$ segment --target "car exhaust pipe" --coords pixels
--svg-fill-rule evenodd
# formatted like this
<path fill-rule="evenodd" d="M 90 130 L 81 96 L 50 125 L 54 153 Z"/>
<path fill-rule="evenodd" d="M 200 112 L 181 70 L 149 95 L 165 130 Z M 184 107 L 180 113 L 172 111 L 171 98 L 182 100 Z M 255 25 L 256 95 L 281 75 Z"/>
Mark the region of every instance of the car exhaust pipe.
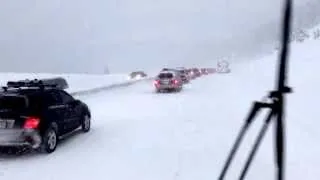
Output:
<path fill-rule="evenodd" d="M 24 132 L 25 139 L 29 142 L 27 143 L 31 143 L 30 144 L 32 148 L 32 149 L 36 149 L 39 148 L 42 142 L 42 139 L 38 132 L 34 130 L 28 130 Z"/>

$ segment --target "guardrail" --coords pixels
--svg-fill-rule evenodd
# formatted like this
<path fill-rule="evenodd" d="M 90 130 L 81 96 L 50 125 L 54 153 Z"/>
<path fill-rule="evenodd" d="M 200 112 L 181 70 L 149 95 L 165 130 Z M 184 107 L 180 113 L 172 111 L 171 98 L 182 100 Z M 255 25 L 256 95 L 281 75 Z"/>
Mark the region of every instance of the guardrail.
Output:
<path fill-rule="evenodd" d="M 138 80 L 126 80 L 126 75 L 122 74 L 112 74 L 104 76 L 98 75 L 76 74 L 61 74 L 39 73 L 0 73 L 0 86 L 1 84 L 5 85 L 8 80 L 16 81 L 26 79 L 33 79 L 54 78 L 61 77 L 65 78 L 68 82 L 71 88 L 66 91 L 75 96 L 83 96 L 97 93 L 122 87 L 126 87 L 142 81 L 147 81 L 154 78 L 148 77 Z M 100 82 L 101 86 L 97 86 Z"/>
<path fill-rule="evenodd" d="M 146 78 L 138 80 L 130 80 L 122 83 L 118 83 L 104 86 L 94 88 L 86 90 L 77 91 L 75 92 L 71 92 L 71 95 L 76 96 L 83 96 L 90 95 L 98 93 L 105 91 L 114 89 L 122 87 L 127 87 L 140 82 L 149 81 L 153 79 L 153 77 L 149 77 L 147 78 Z"/>

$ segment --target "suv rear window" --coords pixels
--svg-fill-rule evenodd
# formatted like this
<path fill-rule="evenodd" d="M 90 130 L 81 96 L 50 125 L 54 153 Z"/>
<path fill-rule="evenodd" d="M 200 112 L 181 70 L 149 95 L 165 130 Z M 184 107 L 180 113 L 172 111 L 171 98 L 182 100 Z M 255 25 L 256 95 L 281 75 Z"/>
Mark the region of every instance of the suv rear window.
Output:
<path fill-rule="evenodd" d="M 0 96 L 0 109 L 17 110 L 22 109 L 27 107 L 27 102 L 26 98 L 19 96 Z"/>
<path fill-rule="evenodd" d="M 179 74 L 186 75 L 187 73 L 187 71 L 183 70 L 178 71 L 181 73 Z"/>
<path fill-rule="evenodd" d="M 32 110 L 37 110 L 42 108 L 40 107 L 44 107 L 48 105 L 46 104 L 45 103 L 47 99 L 45 98 L 46 97 L 39 94 L 32 94 L 28 96 L 28 108 Z"/>
<path fill-rule="evenodd" d="M 173 78 L 173 74 L 171 73 L 161 73 L 161 75 L 160 73 L 158 77 L 161 79 L 172 78 Z"/>

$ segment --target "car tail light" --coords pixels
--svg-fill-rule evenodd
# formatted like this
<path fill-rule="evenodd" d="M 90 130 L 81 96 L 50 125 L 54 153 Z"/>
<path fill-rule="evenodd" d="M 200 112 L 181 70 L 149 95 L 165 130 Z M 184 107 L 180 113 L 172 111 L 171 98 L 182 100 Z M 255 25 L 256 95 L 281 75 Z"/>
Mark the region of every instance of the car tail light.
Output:
<path fill-rule="evenodd" d="M 24 125 L 24 129 L 34 129 L 38 128 L 40 122 L 40 118 L 36 117 L 27 117 Z"/>
<path fill-rule="evenodd" d="M 154 83 L 155 86 L 157 86 L 161 83 L 160 82 L 159 80 L 155 80 Z"/>
<path fill-rule="evenodd" d="M 178 80 L 174 79 L 175 80 L 172 80 L 173 85 L 174 84 L 178 84 L 179 83 Z"/>

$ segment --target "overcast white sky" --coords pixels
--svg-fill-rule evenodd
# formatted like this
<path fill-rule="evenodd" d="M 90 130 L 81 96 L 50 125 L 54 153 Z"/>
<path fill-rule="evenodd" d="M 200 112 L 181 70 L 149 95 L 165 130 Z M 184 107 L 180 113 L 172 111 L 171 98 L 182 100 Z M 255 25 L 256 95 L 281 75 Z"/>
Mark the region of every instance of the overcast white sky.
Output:
<path fill-rule="evenodd" d="M 278 0 L 130 0 L 1 0 L 0 5 L 0 71 L 49 72 L 82 72 L 99 73 L 103 71 L 103 67 L 108 64 L 111 72 L 128 71 L 139 68 L 145 69 L 168 65 L 193 64 L 211 60 L 226 54 L 252 51 L 255 46 L 256 50 L 265 43 L 271 42 L 276 38 L 275 34 L 279 28 L 279 16 L 283 4 Z M 307 3 L 308 0 L 299 0 L 299 2 Z"/>

